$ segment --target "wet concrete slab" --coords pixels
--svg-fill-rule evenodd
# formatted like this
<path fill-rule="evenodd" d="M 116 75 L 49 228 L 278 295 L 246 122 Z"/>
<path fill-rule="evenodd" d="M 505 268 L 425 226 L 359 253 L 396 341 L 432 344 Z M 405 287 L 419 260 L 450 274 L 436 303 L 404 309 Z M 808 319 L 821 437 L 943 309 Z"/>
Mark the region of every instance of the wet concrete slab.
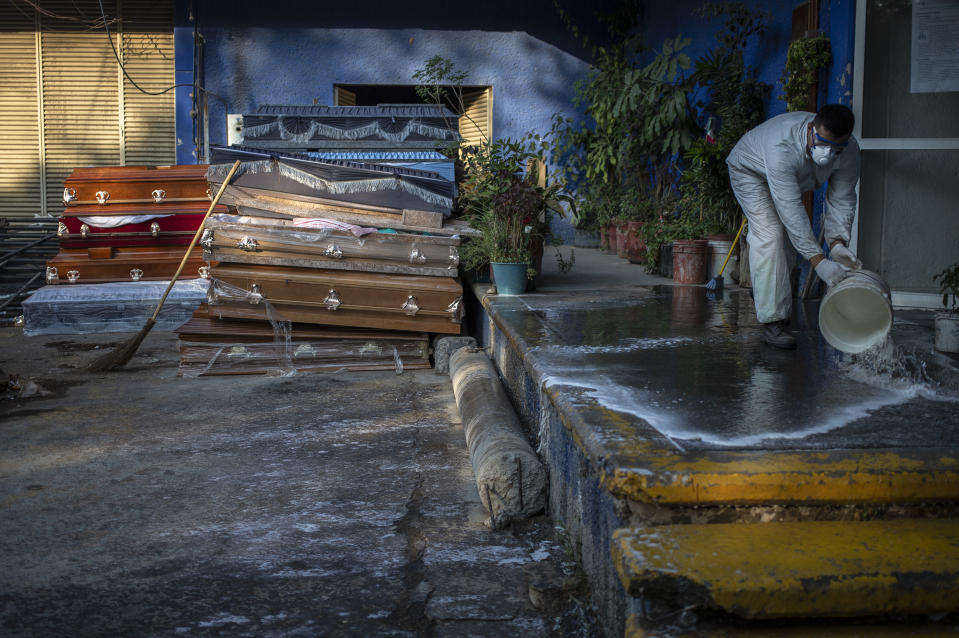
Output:
<path fill-rule="evenodd" d="M 796 351 L 777 350 L 762 344 L 749 291 L 736 288 L 714 293 L 701 286 L 632 286 L 605 290 L 601 287 L 569 294 L 556 291 L 511 298 L 490 296 L 484 301 L 497 325 L 523 355 L 530 376 L 562 409 L 583 445 L 607 464 L 608 486 L 640 500 L 700 502 L 704 499 L 849 501 L 859 498 L 880 498 L 880 484 L 898 476 L 900 490 L 889 489 L 889 499 L 959 497 L 959 369 L 954 358 L 931 351 L 931 313 L 898 312 L 890 346 L 882 353 L 853 357 L 832 349 L 818 333 L 818 301 L 796 302 L 791 324 L 800 344 Z"/>

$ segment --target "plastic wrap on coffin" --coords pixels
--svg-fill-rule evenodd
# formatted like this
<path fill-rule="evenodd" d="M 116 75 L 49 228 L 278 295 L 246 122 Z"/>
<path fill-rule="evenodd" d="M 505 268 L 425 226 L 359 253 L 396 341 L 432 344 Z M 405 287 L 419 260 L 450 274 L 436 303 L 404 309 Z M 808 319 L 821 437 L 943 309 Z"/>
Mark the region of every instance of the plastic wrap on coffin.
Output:
<path fill-rule="evenodd" d="M 409 233 L 369 233 L 358 237 L 349 232 L 326 228 L 306 228 L 276 219 L 217 215 L 209 219 L 205 227 L 211 232 L 209 243 L 203 246 L 212 252 L 213 259 L 221 262 L 319 268 L 368 272 L 408 274 L 446 277 L 457 276 L 459 238 L 417 235 Z M 256 252 L 244 250 L 238 246 L 245 238 L 255 238 L 257 242 Z"/>
<path fill-rule="evenodd" d="M 154 310 L 167 286 L 169 281 L 143 282 L 127 282 L 71 286 L 67 285 L 42 287 L 23 302 L 24 318 L 24 334 L 28 336 L 55 334 L 85 334 L 109 332 L 135 332 L 141 329 Z M 201 280 L 175 282 L 160 312 L 155 330 L 172 330 L 186 322 L 205 299 L 209 283 Z"/>
<path fill-rule="evenodd" d="M 179 328 L 180 373 L 184 376 L 201 376 L 247 374 L 288 374 L 292 372 L 336 372 L 346 370 L 393 370 L 429 368 L 429 342 L 427 334 L 294 324 L 279 332 L 268 322 L 216 318 L 203 306 L 196 312 L 191 320 Z"/>
<path fill-rule="evenodd" d="M 215 290 L 218 282 L 247 292 L 255 285 L 277 314 L 295 322 L 332 325 L 459 334 L 461 329 L 458 313 L 451 309 L 463 293 L 460 280 L 449 277 L 430 277 L 273 266 L 255 266 L 221 263 L 211 269 Z M 211 311 L 226 317 L 263 319 L 263 312 L 250 304 L 224 300 L 221 295 L 212 304 Z M 335 291 L 338 303 L 333 310 L 327 302 L 331 291 Z M 414 296 L 419 309 L 411 316 L 408 299 Z"/>

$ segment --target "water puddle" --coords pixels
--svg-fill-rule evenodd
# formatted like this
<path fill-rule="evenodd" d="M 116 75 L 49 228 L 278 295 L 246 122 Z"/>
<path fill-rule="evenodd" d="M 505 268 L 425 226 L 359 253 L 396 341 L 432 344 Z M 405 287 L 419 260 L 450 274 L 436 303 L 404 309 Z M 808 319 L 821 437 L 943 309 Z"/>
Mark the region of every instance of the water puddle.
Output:
<path fill-rule="evenodd" d="M 538 317 L 549 327 L 550 339 L 537 340 L 532 349 L 545 372 L 545 385 L 569 387 L 573 396 L 643 420 L 671 440 L 676 447 L 777 447 L 788 441 L 814 445 L 875 445 L 878 434 L 872 432 L 860 442 L 840 438 L 835 433 L 849 425 L 876 420 L 891 429 L 907 425 L 916 430 L 915 421 L 956 422 L 957 394 L 938 385 L 930 376 L 922 358 L 889 344 L 883 350 L 850 357 L 828 346 L 818 332 L 815 303 L 797 307 L 791 326 L 799 341 L 798 351 L 781 351 L 762 345 L 749 294 L 728 292 L 709 300 L 703 288 L 664 287 L 642 302 L 620 307 L 580 305 L 537 310 Z"/>

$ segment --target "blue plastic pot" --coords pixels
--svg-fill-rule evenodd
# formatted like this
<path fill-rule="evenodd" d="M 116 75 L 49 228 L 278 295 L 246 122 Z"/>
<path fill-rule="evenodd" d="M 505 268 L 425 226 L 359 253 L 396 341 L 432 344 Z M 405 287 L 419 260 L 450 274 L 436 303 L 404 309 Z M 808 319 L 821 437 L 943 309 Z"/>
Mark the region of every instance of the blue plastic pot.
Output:
<path fill-rule="evenodd" d="M 492 262 L 493 275 L 498 295 L 518 295 L 522 294 L 526 291 L 528 279 L 527 276 L 528 265 L 525 263 L 504 263 Z"/>

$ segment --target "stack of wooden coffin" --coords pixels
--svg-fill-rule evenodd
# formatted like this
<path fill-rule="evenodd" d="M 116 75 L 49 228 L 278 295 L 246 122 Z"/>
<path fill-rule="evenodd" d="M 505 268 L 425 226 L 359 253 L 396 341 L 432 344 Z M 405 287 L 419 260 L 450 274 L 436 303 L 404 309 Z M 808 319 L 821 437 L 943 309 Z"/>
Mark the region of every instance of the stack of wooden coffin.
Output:
<path fill-rule="evenodd" d="M 211 191 L 219 189 L 235 160 L 242 163 L 221 197 L 230 212 L 211 215 L 199 244 L 214 264 L 208 302 L 179 330 L 182 373 L 193 375 L 353 369 L 397 369 L 429 366 L 429 333 L 460 334 L 463 315 L 462 286 L 458 278 L 460 238 L 475 232 L 463 223 L 447 221 L 454 198 L 453 183 L 437 173 L 404 166 L 319 158 L 301 153 L 243 146 L 215 147 L 207 176 Z M 350 122 L 327 126 L 331 107 L 316 107 L 324 114 L 256 123 L 259 132 L 293 140 L 350 129 Z M 384 122 L 366 121 L 365 132 L 375 137 L 383 133 Z M 435 128 L 400 122 L 407 130 L 436 133 Z M 361 143 L 363 138 L 354 126 L 352 135 Z"/>
<path fill-rule="evenodd" d="M 155 167 L 137 166 L 78 168 L 66 179 L 63 195 L 64 209 L 58 225 L 59 253 L 46 264 L 46 284 L 24 302 L 24 330 L 27 335 L 139 331 L 158 303 L 210 206 L 205 164 Z M 197 277 L 208 276 L 209 268 L 205 263 L 201 249 L 195 248 L 156 321 L 158 329 L 172 329 L 186 321 L 205 296 L 206 282 L 197 282 Z"/>
<path fill-rule="evenodd" d="M 158 166 L 134 166 L 78 168 L 66 179 L 63 197 L 65 206 L 58 228 L 60 251 L 47 265 L 47 284 L 169 280 L 177 269 L 187 247 L 200 225 L 210 203 L 205 165 Z M 192 280 L 206 272 L 201 249 L 195 248 L 180 277 Z M 218 211 L 227 212 L 226 206 L 218 206 Z"/>

